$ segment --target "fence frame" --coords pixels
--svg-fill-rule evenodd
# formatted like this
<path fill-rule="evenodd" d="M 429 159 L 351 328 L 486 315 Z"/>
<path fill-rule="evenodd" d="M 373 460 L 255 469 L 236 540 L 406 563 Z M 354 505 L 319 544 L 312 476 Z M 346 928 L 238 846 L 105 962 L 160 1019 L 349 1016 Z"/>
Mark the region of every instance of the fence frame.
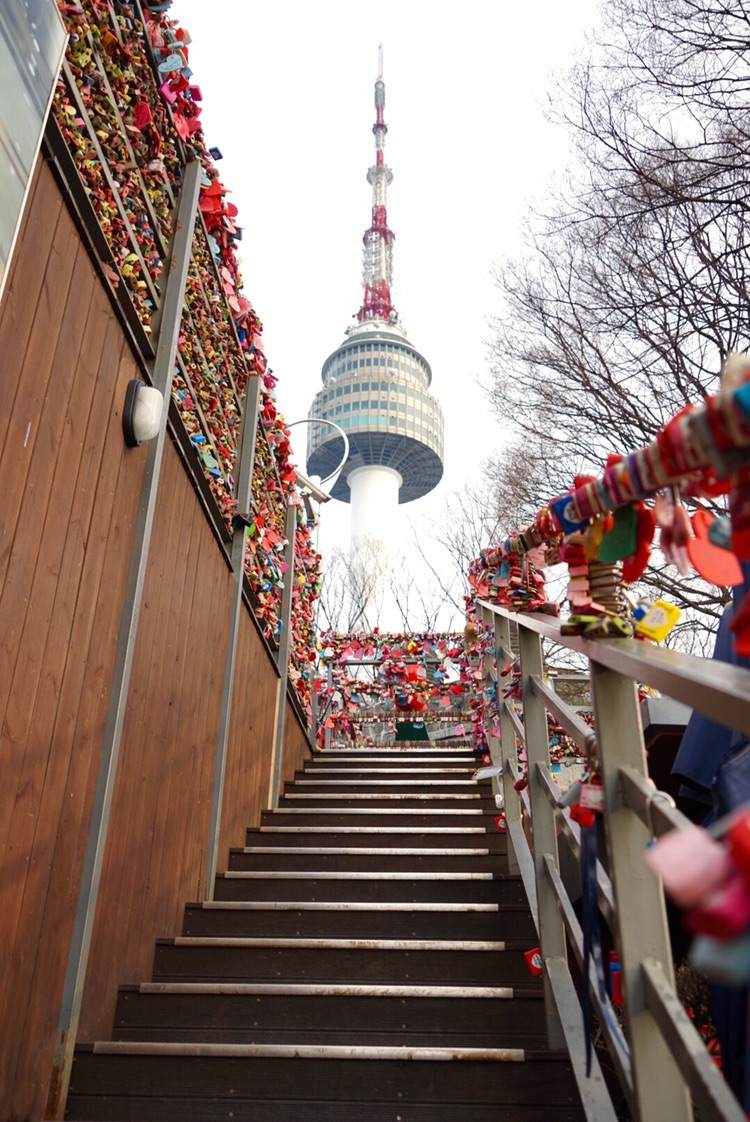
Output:
<path fill-rule="evenodd" d="M 662 883 L 647 868 L 643 855 L 649 841 L 667 830 L 691 825 L 666 793 L 658 791 L 649 776 L 637 697 L 637 682 L 653 688 L 744 733 L 750 732 L 750 671 L 722 663 L 719 674 L 715 662 L 629 639 L 594 640 L 562 635 L 560 621 L 544 615 L 515 613 L 494 603 L 478 601 L 478 618 L 495 639 L 485 659 L 486 683 L 496 685 L 501 736 L 488 738 L 493 761 L 501 769 L 496 788 L 504 795 L 510 855 L 524 881 L 537 927 L 544 966 L 547 1026 L 550 1047 L 559 1047 L 561 1036 L 569 1051 L 588 1119 L 615 1119 L 614 1108 L 595 1059 L 587 1080 L 582 1051 L 582 1014 L 567 960 L 568 944 L 582 967 L 583 943 L 581 928 L 561 874 L 557 842 L 563 834 L 574 857 L 580 855 L 580 831 L 563 802 L 550 768 L 546 713 L 550 712 L 584 753 L 597 752 L 607 807 L 602 817 L 608 857 L 597 866 L 601 913 L 614 932 L 621 968 L 628 1054 L 610 1032 L 591 964 L 588 981 L 592 1005 L 602 1027 L 612 1064 L 634 1117 L 641 1122 L 692 1122 L 691 1094 L 704 1122 L 743 1122 L 745 1116 L 677 997 Z M 596 734 L 555 693 L 544 677 L 542 639 L 550 640 L 588 659 Z M 511 648 L 511 624 L 517 626 L 521 671 L 522 713 L 502 693 L 498 670 L 515 658 Z M 528 763 L 528 791 L 517 791 L 519 742 L 525 746 Z"/>

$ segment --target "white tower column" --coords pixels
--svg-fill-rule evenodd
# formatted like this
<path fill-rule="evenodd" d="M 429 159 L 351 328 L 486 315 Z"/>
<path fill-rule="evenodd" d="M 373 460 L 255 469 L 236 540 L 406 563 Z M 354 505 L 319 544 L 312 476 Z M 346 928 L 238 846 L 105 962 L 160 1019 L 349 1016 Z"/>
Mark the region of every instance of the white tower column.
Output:
<path fill-rule="evenodd" d="M 369 537 L 388 543 L 397 529 L 399 522 L 399 490 L 402 484 L 402 476 L 394 469 L 380 465 L 355 467 L 346 477 L 351 493 L 351 538 L 353 546 L 358 539 Z"/>

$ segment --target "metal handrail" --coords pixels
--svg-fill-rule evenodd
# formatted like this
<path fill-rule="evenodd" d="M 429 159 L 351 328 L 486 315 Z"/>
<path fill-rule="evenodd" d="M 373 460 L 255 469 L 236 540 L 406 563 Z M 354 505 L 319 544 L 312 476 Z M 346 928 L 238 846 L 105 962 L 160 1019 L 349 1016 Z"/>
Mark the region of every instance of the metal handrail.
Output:
<path fill-rule="evenodd" d="M 505 799 L 510 870 L 521 872 L 536 922 L 544 964 L 545 1004 L 549 1045 L 558 1046 L 562 1037 L 569 1051 L 587 1118 L 594 1122 L 615 1117 L 612 1101 L 594 1056 L 591 1077 L 587 1079 L 581 1046 L 582 1013 L 567 961 L 568 947 L 583 969 L 583 937 L 558 854 L 558 840 L 563 840 L 573 860 L 580 860 L 580 835 L 550 771 L 547 717 L 549 713 L 580 748 L 597 761 L 607 802 L 601 822 L 607 845 L 606 869 L 598 862 L 599 908 L 614 936 L 621 968 L 627 1052 L 617 1038 L 610 1001 L 602 1002 L 592 964 L 589 968 L 588 989 L 624 1097 L 638 1122 L 690 1122 L 694 1101 L 703 1122 L 743 1122 L 744 1114 L 675 994 L 673 963 L 662 887 L 644 863 L 646 846 L 665 831 L 690 825 L 667 794 L 657 790 L 648 773 L 636 684 L 648 686 L 739 731 L 750 733 L 750 671 L 722 663 L 720 675 L 714 662 L 629 639 L 597 641 L 562 635 L 560 622 L 548 616 L 515 613 L 494 603 L 479 601 L 479 616 L 487 629 L 494 629 L 494 645 L 485 655 L 486 685 L 493 683 L 511 648 L 511 623 L 517 625 L 520 656 L 521 712 L 498 691 L 499 726 L 488 737 L 490 753 L 499 770 L 495 791 Z M 589 664 L 596 732 L 556 695 L 543 676 L 542 640 L 546 638 L 585 656 Z M 528 762 L 528 790 L 518 791 L 518 745 L 523 744 Z"/>

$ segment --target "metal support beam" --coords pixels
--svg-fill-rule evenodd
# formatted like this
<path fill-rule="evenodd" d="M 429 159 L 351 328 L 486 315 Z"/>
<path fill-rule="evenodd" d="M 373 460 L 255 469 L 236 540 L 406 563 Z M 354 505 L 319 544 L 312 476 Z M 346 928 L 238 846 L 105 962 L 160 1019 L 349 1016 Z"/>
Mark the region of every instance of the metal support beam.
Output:
<path fill-rule="evenodd" d="M 593 699 L 600 754 L 601 775 L 606 801 L 605 823 L 610 874 L 615 895 L 618 942 L 624 994 L 624 1003 L 639 1122 L 690 1122 L 692 1115 L 689 1095 L 681 1072 L 659 1029 L 658 1021 L 649 1008 L 641 965 L 648 959 L 655 961 L 670 986 L 674 988 L 673 965 L 662 886 L 645 865 L 644 854 L 652 836 L 650 830 L 624 802 L 619 781 L 619 767 L 628 767 L 647 778 L 647 766 L 635 683 L 614 671 L 592 662 L 591 669 Z"/>
<path fill-rule="evenodd" d="M 294 581 L 295 547 L 297 516 L 297 507 L 291 504 L 287 507 L 285 525 L 285 536 L 287 543 L 284 553 L 284 560 L 287 566 L 285 574 L 281 608 L 281 626 L 277 656 L 279 675 L 275 728 L 274 746 L 272 760 L 269 797 L 269 806 L 273 809 L 278 808 L 280 779 L 282 771 L 283 749 L 286 719 L 288 674 L 291 640 L 292 595 Z"/>
<path fill-rule="evenodd" d="M 218 729 L 206 873 L 205 895 L 208 900 L 213 900 L 220 842 L 221 820 L 237 655 L 237 647 L 241 613 L 247 534 L 247 527 L 238 520 L 235 524 L 230 553 L 233 578 L 225 658 L 225 664 L 219 725 Z M 247 387 L 235 488 L 236 509 L 239 514 L 250 510 L 252 499 L 252 484 L 261 393 L 261 378 L 251 377 Z"/>
<path fill-rule="evenodd" d="M 507 827 L 508 851 L 507 855 L 509 872 L 516 875 L 521 871 L 514 841 L 522 830 L 520 802 L 514 787 L 514 779 L 507 763 L 510 760 L 517 763 L 516 736 L 512 720 L 506 709 L 500 683 L 500 669 L 505 666 L 506 651 L 511 650 L 510 623 L 506 617 L 495 616 L 495 660 L 497 671 L 496 697 L 500 724 L 500 759 L 497 763 L 502 763 L 502 791 L 504 799 L 504 811 Z M 535 897 L 532 904 L 536 907 Z"/>
<path fill-rule="evenodd" d="M 686 1082 L 690 1087 L 703 1122 L 742 1122 L 747 1117 L 708 1051 L 703 1040 L 668 980 L 664 978 L 658 964 L 646 959 L 642 967 L 647 1002 L 673 1052 Z"/>
<path fill-rule="evenodd" d="M 556 821 L 554 812 L 547 799 L 542 780 L 537 767 L 538 762 L 549 765 L 549 749 L 547 716 L 544 704 L 534 693 L 532 679 L 544 675 L 541 640 L 539 636 L 524 627 L 519 627 L 519 643 L 522 679 L 522 691 L 534 857 L 536 876 L 540 944 L 543 960 L 553 959 L 566 960 L 567 953 L 564 924 L 558 910 L 554 893 L 546 875 L 544 857 L 549 854 L 555 867 L 559 867 Z M 565 1037 L 561 1024 L 548 972 L 543 976 L 548 1044 L 551 1049 L 565 1048 Z"/>
<path fill-rule="evenodd" d="M 483 664 L 485 675 L 485 689 L 492 692 L 497 700 L 497 693 L 495 689 L 496 673 L 494 651 L 494 642 L 492 646 L 486 643 Z M 484 730 L 487 736 L 488 750 L 493 765 L 502 767 L 502 747 L 500 735 L 493 735 L 492 725 Z M 481 608 L 480 613 L 486 635 L 494 628 L 495 620 L 493 614 L 489 609 Z M 501 778 L 493 777 L 492 782 L 493 795 L 504 795 Z"/>
<path fill-rule="evenodd" d="M 48 1095 L 46 1118 L 62 1118 L 66 1100 L 100 883 L 136 639 L 166 435 L 166 425 L 197 209 L 202 169 L 198 160 L 185 166 L 162 305 L 162 319 L 152 370 L 152 383 L 164 396 L 163 416 L 158 436 L 148 444 L 116 651 L 108 709 L 91 817 L 59 1018 L 53 1072 Z"/>

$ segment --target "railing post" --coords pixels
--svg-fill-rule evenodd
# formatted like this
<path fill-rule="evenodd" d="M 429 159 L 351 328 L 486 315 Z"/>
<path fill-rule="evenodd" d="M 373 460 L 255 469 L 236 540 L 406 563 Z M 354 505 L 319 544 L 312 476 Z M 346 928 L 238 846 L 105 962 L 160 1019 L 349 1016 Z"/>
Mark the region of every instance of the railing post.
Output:
<path fill-rule="evenodd" d="M 494 657 L 494 642 L 491 648 L 488 641 L 489 633 L 494 627 L 494 616 L 490 609 L 482 607 L 480 613 L 485 635 L 485 651 L 483 659 L 483 667 L 485 674 L 485 691 L 492 691 L 494 696 L 497 696 L 494 689 L 496 675 Z M 485 731 L 487 736 L 488 750 L 493 765 L 502 767 L 502 754 L 500 737 L 494 734 L 491 721 Z M 501 781 L 493 776 L 492 783 L 493 795 L 503 794 Z"/>
<path fill-rule="evenodd" d="M 567 959 L 565 930 L 552 887 L 545 874 L 544 855 L 550 855 L 555 866 L 559 868 L 556 820 L 537 771 L 537 764 L 549 765 L 549 749 L 547 715 L 544 703 L 533 694 L 532 677 L 544 678 L 544 672 L 541 637 L 519 623 L 519 641 L 522 681 L 522 694 L 527 756 L 540 945 L 543 959 Z M 545 971 L 543 975 L 548 1046 L 553 1049 L 565 1048 L 565 1039 L 548 973 Z"/>
<path fill-rule="evenodd" d="M 313 751 L 317 749 L 317 741 L 319 722 L 319 706 L 317 690 L 312 689 L 310 695 L 311 717 L 311 726 L 310 731 L 313 744 Z"/>
<path fill-rule="evenodd" d="M 275 730 L 270 782 L 269 805 L 272 809 L 277 809 L 279 801 L 279 788 L 283 758 L 283 747 L 286 719 L 288 672 L 291 647 L 291 623 L 294 577 L 296 528 L 297 524 L 297 505 L 290 504 L 287 508 L 285 522 L 285 536 L 287 543 L 284 553 L 285 569 L 281 608 L 281 624 L 277 657 L 277 664 L 279 672 L 278 699 L 276 710 Z"/>
<path fill-rule="evenodd" d="M 646 960 L 655 960 L 673 985 L 673 967 L 663 891 L 659 882 L 649 871 L 644 860 L 647 845 L 652 839 L 649 829 L 625 805 L 620 791 L 619 768 L 631 768 L 647 778 L 647 765 L 635 683 L 614 671 L 591 663 L 592 688 L 602 779 L 606 802 L 605 825 L 610 873 L 616 902 L 616 919 L 624 1001 L 639 1122 L 688 1122 L 693 1118 L 689 1095 L 679 1069 L 646 1003 L 641 965 Z"/>
<path fill-rule="evenodd" d="M 328 712 L 330 714 L 332 707 L 333 671 L 332 663 L 329 659 L 327 666 Z M 331 728 L 326 725 L 325 730 L 324 744 L 325 750 L 331 750 L 332 734 Z"/>
<path fill-rule="evenodd" d="M 496 701 L 499 715 L 500 735 L 498 758 L 491 752 L 493 762 L 502 767 L 500 790 L 503 796 L 506 827 L 508 870 L 511 874 L 519 875 L 520 869 L 513 840 L 515 833 L 522 828 L 520 801 L 514 787 L 514 780 L 508 766 L 508 761 L 517 762 L 516 733 L 511 719 L 505 708 L 500 681 L 500 670 L 504 664 L 506 653 L 511 650 L 510 623 L 506 617 L 497 615 L 494 617 L 495 627 L 495 637 L 494 648 L 496 672 Z"/>
<path fill-rule="evenodd" d="M 229 739 L 239 629 L 241 613 L 247 534 L 246 525 L 238 520 L 234 528 L 230 556 L 233 576 L 220 715 L 218 730 L 207 860 L 205 894 L 207 900 L 213 900 L 221 830 L 221 819 Z M 238 458 L 235 491 L 238 513 L 248 512 L 252 499 L 252 482 L 255 454 L 261 386 L 261 378 L 253 377 L 248 382 L 243 419 L 241 441 Z"/>

